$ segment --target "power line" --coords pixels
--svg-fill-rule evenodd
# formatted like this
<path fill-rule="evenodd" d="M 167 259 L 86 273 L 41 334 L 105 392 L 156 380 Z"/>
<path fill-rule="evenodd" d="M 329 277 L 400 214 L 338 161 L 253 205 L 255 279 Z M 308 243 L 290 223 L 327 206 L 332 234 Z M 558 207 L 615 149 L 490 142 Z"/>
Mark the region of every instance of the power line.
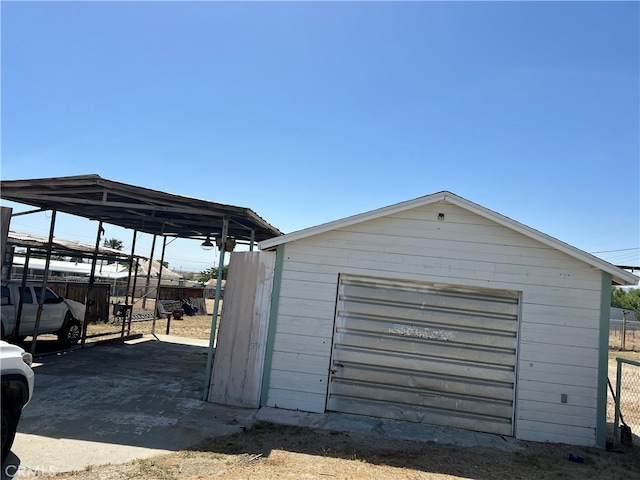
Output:
<path fill-rule="evenodd" d="M 607 253 L 620 252 L 629 251 L 640 250 L 640 247 L 635 247 L 631 248 L 621 249 L 611 250 L 601 251 L 591 252 L 592 254 L 603 253 Z"/>

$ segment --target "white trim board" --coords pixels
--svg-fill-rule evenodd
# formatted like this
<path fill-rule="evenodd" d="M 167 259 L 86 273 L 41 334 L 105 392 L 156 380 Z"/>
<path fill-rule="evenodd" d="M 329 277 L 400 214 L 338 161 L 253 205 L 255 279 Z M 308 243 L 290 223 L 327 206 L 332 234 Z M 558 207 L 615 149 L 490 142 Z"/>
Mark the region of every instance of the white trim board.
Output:
<path fill-rule="evenodd" d="M 439 202 L 446 202 L 452 204 L 490 220 L 586 263 L 594 268 L 611 274 L 613 283 L 620 285 L 637 285 L 640 278 L 601 259 L 557 239 L 484 207 L 447 191 L 443 191 L 438 193 L 399 203 L 378 209 L 319 225 L 262 241 L 258 244 L 259 250 L 270 250 L 280 245 L 348 226 Z"/>

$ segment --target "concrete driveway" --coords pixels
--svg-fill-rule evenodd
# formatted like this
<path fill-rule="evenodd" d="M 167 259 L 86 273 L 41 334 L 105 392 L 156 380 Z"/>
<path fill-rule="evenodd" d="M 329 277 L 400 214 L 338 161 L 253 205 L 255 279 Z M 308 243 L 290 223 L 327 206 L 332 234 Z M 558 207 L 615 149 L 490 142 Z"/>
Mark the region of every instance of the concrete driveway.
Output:
<path fill-rule="evenodd" d="M 234 408 L 203 402 L 202 397 L 208 342 L 164 336 L 149 336 L 137 340 L 91 346 L 87 348 L 36 357 L 34 363 L 36 378 L 34 397 L 23 413 L 11 454 L 2 469 L 2 478 L 9 478 L 17 473 L 34 476 L 38 472 L 59 472 L 82 470 L 92 465 L 124 462 L 179 450 L 202 441 L 211 436 L 237 432 L 253 423 L 256 410 Z"/>

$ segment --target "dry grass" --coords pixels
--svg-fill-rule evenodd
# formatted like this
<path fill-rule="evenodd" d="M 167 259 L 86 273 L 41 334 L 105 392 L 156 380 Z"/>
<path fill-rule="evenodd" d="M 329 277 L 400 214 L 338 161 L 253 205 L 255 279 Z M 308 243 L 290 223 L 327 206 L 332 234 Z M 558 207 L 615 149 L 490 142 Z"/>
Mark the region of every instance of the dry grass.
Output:
<path fill-rule="evenodd" d="M 176 453 L 119 465 L 110 465 L 92 468 L 86 471 L 52 476 L 58 479 L 82 480 L 95 479 L 195 479 L 224 478 L 229 480 L 252 479 L 270 480 L 281 479 L 430 479 L 435 480 L 468 479 L 518 479 L 527 480 L 550 479 L 595 479 L 612 480 L 636 478 L 640 477 L 640 465 L 632 453 L 609 453 L 601 450 L 560 445 L 524 442 L 522 451 L 510 452 L 479 447 L 465 447 L 423 442 L 393 440 L 377 437 L 258 423 L 254 428 L 238 434 L 213 438 L 204 443 Z M 582 465 L 567 460 L 570 453 L 582 456 L 585 461 Z"/>
<path fill-rule="evenodd" d="M 191 316 L 184 315 L 181 320 L 171 319 L 169 326 L 169 335 L 204 340 L 209 340 L 210 336 L 214 300 L 206 299 L 207 314 Z M 108 322 L 88 323 L 87 328 L 87 334 L 86 343 L 92 343 L 118 339 L 122 337 L 122 323 L 114 323 L 114 319 L 110 317 Z M 124 335 L 167 334 L 167 319 L 154 319 L 156 320 L 132 321 L 130 331 L 126 322 L 125 326 Z M 52 333 L 37 336 L 40 343 L 39 351 L 51 351 L 61 347 Z M 144 309 L 139 301 L 133 308 L 133 313 L 150 313 L 154 311 L 155 305 L 155 300 L 148 300 Z M 30 349 L 30 336 L 25 344 L 26 349 Z M 223 301 L 220 301 L 219 311 L 221 311 Z"/>
<path fill-rule="evenodd" d="M 624 340 L 624 344 L 625 350 L 632 351 L 640 352 L 640 331 L 631 330 L 626 333 Z M 618 349 L 618 350 L 622 348 L 623 340 L 622 335 L 620 331 L 611 331 L 609 337 L 609 348 L 612 349 Z"/>
<path fill-rule="evenodd" d="M 214 300 L 206 299 L 207 314 L 191 316 L 184 315 L 181 320 L 171 319 L 169 326 L 169 334 L 184 337 L 209 340 L 210 336 Z M 88 342 L 92 342 L 121 337 L 122 323 L 115 323 L 111 317 L 108 323 L 90 323 L 87 328 Z M 130 331 L 125 324 L 125 334 L 130 335 L 158 333 L 156 334 L 167 334 L 167 319 L 154 319 L 156 320 L 132 321 Z M 134 305 L 133 313 L 153 312 L 155 307 L 155 301 L 149 299 L 143 309 L 141 302 Z M 220 310 L 223 305 L 220 301 Z"/>

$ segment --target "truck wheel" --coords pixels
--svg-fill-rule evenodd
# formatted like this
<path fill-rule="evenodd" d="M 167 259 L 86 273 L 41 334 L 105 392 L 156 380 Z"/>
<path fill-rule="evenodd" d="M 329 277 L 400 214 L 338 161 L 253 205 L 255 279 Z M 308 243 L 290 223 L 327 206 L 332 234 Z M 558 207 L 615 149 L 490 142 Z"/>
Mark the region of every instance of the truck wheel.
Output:
<path fill-rule="evenodd" d="M 14 440 L 17 428 L 17 417 L 15 411 L 11 408 L 11 405 L 6 405 L 4 401 L 1 408 L 1 452 L 2 462 L 3 464 L 10 450 Z"/>
<path fill-rule="evenodd" d="M 66 321 L 62 329 L 58 333 L 58 340 L 67 344 L 71 346 L 76 345 L 79 341 L 81 337 L 82 333 L 82 324 L 78 320 L 71 318 Z"/>

